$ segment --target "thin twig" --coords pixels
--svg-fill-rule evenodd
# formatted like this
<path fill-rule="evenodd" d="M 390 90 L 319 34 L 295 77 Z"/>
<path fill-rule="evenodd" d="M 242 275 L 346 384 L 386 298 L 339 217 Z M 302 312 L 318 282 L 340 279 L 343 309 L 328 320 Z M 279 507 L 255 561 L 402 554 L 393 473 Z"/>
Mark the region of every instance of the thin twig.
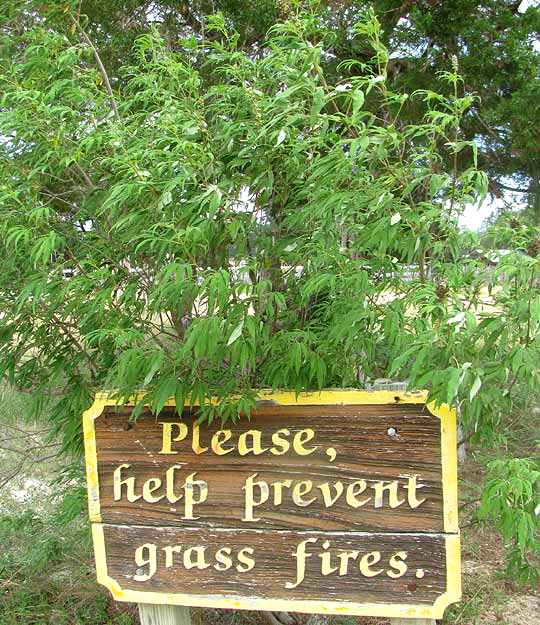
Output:
<path fill-rule="evenodd" d="M 33 464 L 37 463 L 41 463 L 51 459 L 59 456 L 60 455 L 60 451 L 56 451 L 55 453 L 36 459 L 32 459 Z"/>
<path fill-rule="evenodd" d="M 77 161 L 73 161 L 74 164 L 80 174 L 83 178 L 86 183 L 91 189 L 95 189 L 97 187 L 96 186 L 92 181 L 88 175 L 79 164 Z"/>
<path fill-rule="evenodd" d="M 80 24 L 79 20 L 69 13 L 71 19 L 79 31 L 84 40 L 91 48 L 93 52 L 101 74 L 109 96 L 113 112 L 117 121 L 120 121 L 120 117 L 108 75 L 103 64 L 96 48 Z"/>
<path fill-rule="evenodd" d="M 32 457 L 31 451 L 33 451 L 37 449 L 41 450 L 42 449 L 50 448 L 59 446 L 55 443 L 50 444 L 37 445 L 33 447 L 28 448 L 24 450 L 12 447 L 5 445 L 0 445 L 0 450 L 8 451 L 29 457 Z"/>
<path fill-rule="evenodd" d="M 481 498 L 477 498 L 463 503 L 459 506 L 458 510 L 460 511 L 469 506 L 470 505 L 481 502 L 482 499 Z"/>
<path fill-rule="evenodd" d="M 67 338 L 72 341 L 79 350 L 86 358 L 89 364 L 94 378 L 97 374 L 97 369 L 92 359 L 88 353 L 83 347 L 79 341 L 75 338 L 70 330 L 70 324 L 66 323 L 62 320 L 53 312 L 50 316 L 58 325 L 63 331 L 63 336 Z"/>
<path fill-rule="evenodd" d="M 530 324 L 531 322 L 531 292 L 533 288 L 535 275 L 535 269 L 532 267 L 530 279 L 528 287 L 529 291 L 528 310 L 527 321 L 526 336 L 525 347 L 529 347 L 531 340 L 530 330 L 531 328 Z"/>
<path fill-rule="evenodd" d="M 26 460 L 23 459 L 20 463 L 18 463 L 15 469 L 4 478 L 3 477 L 0 481 L 0 489 L 9 483 L 12 479 L 16 477 L 19 472 L 23 467 L 26 461 Z"/>

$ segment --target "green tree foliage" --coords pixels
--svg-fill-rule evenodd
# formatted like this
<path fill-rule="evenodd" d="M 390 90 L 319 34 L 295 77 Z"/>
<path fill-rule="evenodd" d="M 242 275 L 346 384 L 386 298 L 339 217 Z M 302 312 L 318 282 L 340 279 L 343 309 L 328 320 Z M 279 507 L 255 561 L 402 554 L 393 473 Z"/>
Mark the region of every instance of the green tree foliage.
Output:
<path fill-rule="evenodd" d="M 431 87 L 410 93 L 396 88 L 383 29 L 372 12 L 364 12 L 351 28 L 351 36 L 364 50 L 362 58 L 335 59 L 336 30 L 324 11 L 287 7 L 288 18 L 274 25 L 256 49 L 245 45 L 247 26 L 237 32 L 221 13 L 206 18 L 204 36 L 188 34 L 173 44 L 158 30 L 139 33 L 112 75 L 83 13 L 76 6 L 17 2 L 3 12 L 0 128 L 1 268 L 0 369 L 15 386 L 32 392 L 37 412 L 47 401 L 66 450 L 81 450 L 80 416 L 98 390 L 115 389 L 121 401 L 140 391 L 157 413 L 169 397 L 200 403 L 202 420 L 236 418 L 254 407 L 257 388 L 286 388 L 298 391 L 362 385 L 362 380 L 388 375 L 408 376 L 412 387 L 429 389 L 432 400 L 461 406 L 465 430 L 481 444 L 504 446 L 516 389 L 539 391 L 540 301 L 537 288 L 540 247 L 530 229 L 516 237 L 515 248 L 494 269 L 477 250 L 480 242 L 458 230 L 457 220 L 465 205 L 487 194 L 487 177 L 477 167 L 478 147 L 461 128 L 476 100 L 464 90 L 455 59 Z M 483 510 L 504 528 L 521 526 L 510 563 L 523 579 L 534 581 L 537 571 L 528 560 L 540 547 L 537 534 L 539 483 L 532 472 L 536 462 L 502 457 L 492 476 L 490 493 L 508 492 L 516 476 L 528 476 L 530 486 L 510 499 L 503 515 L 488 496 Z M 416 108 L 417 122 L 405 111 Z"/>
<path fill-rule="evenodd" d="M 488 175 L 490 193 L 511 208 L 524 202 L 536 223 L 540 216 L 540 163 L 536 124 L 540 91 L 540 53 L 540 0 L 396 0 L 322 0 L 316 5 L 329 31 L 325 49 L 329 53 L 321 59 L 321 65 L 334 82 L 346 77 L 341 61 L 352 59 L 364 63 L 369 62 L 372 52 L 354 26 L 372 7 L 381 22 L 380 39 L 389 52 L 388 79 L 393 90 L 412 92 L 418 89 L 431 89 L 439 71 L 449 71 L 452 55 L 457 56 L 464 81 L 461 91 L 478 95 L 463 117 L 461 125 L 464 138 L 476 141 L 479 151 L 479 164 Z M 290 0 L 258 0 L 254 2 L 235 0 L 156 0 L 151 3 L 140 0 L 111 0 L 105 3 L 95 0 L 82 0 L 78 9 L 87 17 L 86 29 L 98 46 L 114 82 L 124 80 L 118 71 L 130 57 L 136 37 L 157 27 L 169 48 L 181 50 L 183 38 L 193 35 L 199 38 L 220 38 L 208 25 L 206 15 L 223 11 L 227 22 L 238 34 L 238 47 L 255 55 L 259 51 L 269 28 L 293 15 L 297 3 Z M 424 110 L 412 100 L 402 109 L 401 118 L 418 123 Z M 465 169 L 471 165 L 471 152 L 462 152 L 458 161 L 459 168 Z M 443 154 L 442 168 L 450 170 L 454 164 L 450 154 Z M 62 25 L 64 2 L 55 14 Z M 450 93 L 441 85 L 441 93 Z M 361 74 L 360 64 L 354 71 Z"/>

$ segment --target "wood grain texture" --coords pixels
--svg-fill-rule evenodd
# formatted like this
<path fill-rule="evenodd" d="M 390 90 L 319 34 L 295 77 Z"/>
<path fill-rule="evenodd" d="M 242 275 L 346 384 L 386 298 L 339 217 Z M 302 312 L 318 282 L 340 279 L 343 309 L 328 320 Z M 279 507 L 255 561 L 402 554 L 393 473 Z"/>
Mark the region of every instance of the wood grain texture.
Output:
<path fill-rule="evenodd" d="M 369 534 L 349 532 L 310 532 L 267 530 L 219 530 L 203 528 L 148 527 L 103 525 L 108 574 L 122 589 L 208 596 L 257 597 L 263 599 L 337 601 L 348 602 L 432 605 L 446 590 L 446 567 L 445 536 L 429 534 Z M 157 567 L 151 579 L 136 582 L 135 576 L 150 573 L 149 565 L 142 565 L 135 560 L 136 549 L 143 545 L 154 545 Z M 304 580 L 296 588 L 287 588 L 287 583 L 294 585 L 298 578 L 296 552 L 298 544 L 307 539 L 313 539 L 308 545 Z M 204 546 L 205 570 L 185 567 L 184 552 L 194 546 Z M 396 580 L 389 577 L 387 571 L 393 570 L 389 563 L 393 554 L 406 552 L 407 571 Z M 381 573 L 366 578 L 360 571 L 359 560 L 370 552 L 380 552 L 380 560 L 370 568 Z M 232 550 L 233 567 L 226 571 L 216 571 L 215 553 L 225 546 Z M 247 547 L 253 549 L 254 568 L 246 572 L 236 570 L 238 551 Z M 347 575 L 339 575 L 339 553 L 358 552 L 357 558 L 349 561 Z M 330 553 L 329 563 L 338 570 L 323 576 L 321 553 Z M 166 549 L 169 545 L 180 548 L 173 554 L 172 566 L 166 566 Z"/>
<path fill-rule="evenodd" d="M 292 436 L 308 426 L 315 431 L 315 438 L 306 445 L 319 447 L 313 454 L 301 458 L 291 450 L 279 456 L 268 453 L 240 456 L 237 449 L 224 456 L 218 456 L 209 451 L 198 455 L 193 452 L 191 435 L 173 445 L 174 455 L 161 455 L 162 427 L 159 422 L 177 422 L 180 418 L 173 407 L 166 407 L 157 418 L 145 411 L 134 424 L 129 422 L 130 409 L 117 411 L 111 406 L 95 421 L 101 512 L 103 522 L 148 525 L 185 526 L 180 505 L 171 505 L 166 499 L 150 504 L 141 499 L 133 502 L 113 500 L 113 473 L 120 463 L 130 463 L 129 475 L 135 476 L 137 489 L 150 477 L 164 478 L 165 471 L 174 463 L 182 464 L 182 472 L 178 472 L 179 485 L 188 473 L 197 472 L 197 478 L 207 482 L 209 491 L 208 500 L 196 507 L 198 519 L 189 521 L 190 526 L 210 527 L 322 530 L 370 530 L 443 532 L 440 420 L 429 413 L 424 404 L 324 406 L 262 406 L 252 418 L 235 424 L 228 422 L 224 427 L 232 432 L 226 446 L 233 445 L 242 433 L 254 428 L 261 431 L 263 448 L 270 446 L 272 433 L 286 427 Z M 405 494 L 406 477 L 415 474 L 424 486 L 418 493 L 426 502 L 414 509 L 405 504 L 393 510 L 387 506 L 377 509 L 372 502 L 360 508 L 352 508 L 346 504 L 344 495 L 331 507 L 325 506 L 319 493 L 318 501 L 305 507 L 297 506 L 286 489 L 280 506 L 273 505 L 272 499 L 256 508 L 258 521 L 242 521 L 245 512 L 242 487 L 249 476 L 255 474 L 267 483 L 290 479 L 295 483 L 309 479 L 315 484 L 342 482 L 345 488 L 354 481 L 365 479 L 370 489 L 376 481 L 398 480 L 401 494 Z M 222 427 L 218 423 L 200 429 L 200 445 L 209 448 L 212 435 Z M 181 418 L 191 430 L 194 416 L 186 411 Z M 332 463 L 326 451 L 329 447 L 336 450 L 336 458 Z M 164 493 L 164 486 L 154 492 L 158 496 Z M 388 428 L 394 428 L 396 436 L 389 436 Z"/>
<path fill-rule="evenodd" d="M 191 625 L 191 617 L 189 608 L 181 606 L 157 605 L 140 603 L 139 606 L 139 613 L 141 625 Z"/>
<path fill-rule="evenodd" d="M 457 484 L 455 450 L 455 415 L 445 407 L 424 406 L 425 396 L 337 391 L 295 398 L 292 393 L 266 395 L 249 421 L 196 427 L 197 413 L 184 410 L 180 417 L 171 401 L 157 417 L 146 411 L 134 423 L 129 406 L 119 411 L 107 397 L 100 397 L 84 416 L 89 504 L 98 581 L 108 588 L 116 600 L 180 606 L 198 606 L 405 618 L 414 625 L 414 618 L 441 618 L 446 606 L 460 598 L 459 539 L 457 532 Z"/>

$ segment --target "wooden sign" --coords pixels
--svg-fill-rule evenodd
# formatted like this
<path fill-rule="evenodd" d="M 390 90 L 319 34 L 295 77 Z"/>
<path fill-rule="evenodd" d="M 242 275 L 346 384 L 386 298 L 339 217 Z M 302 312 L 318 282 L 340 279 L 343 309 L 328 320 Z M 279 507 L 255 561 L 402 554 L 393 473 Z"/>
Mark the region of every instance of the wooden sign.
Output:
<path fill-rule="evenodd" d="M 234 424 L 198 426 L 195 414 L 184 408 L 180 415 L 172 401 L 157 417 L 147 411 L 130 423 L 131 408 L 117 408 L 107 396 L 99 396 L 84 417 L 87 480 L 98 581 L 106 586 L 117 600 L 176 605 L 417 618 L 441 618 L 445 607 L 460 599 L 460 564 L 457 504 L 456 431 L 455 414 L 448 409 L 425 406 L 425 393 L 333 391 L 297 396 L 293 393 L 262 394 L 255 414 Z"/>

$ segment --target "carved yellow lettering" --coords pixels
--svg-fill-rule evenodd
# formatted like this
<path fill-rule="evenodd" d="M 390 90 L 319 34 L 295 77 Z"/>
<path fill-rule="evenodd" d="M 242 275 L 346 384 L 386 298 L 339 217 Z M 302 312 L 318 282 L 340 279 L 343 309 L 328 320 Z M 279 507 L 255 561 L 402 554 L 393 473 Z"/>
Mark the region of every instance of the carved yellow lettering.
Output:
<path fill-rule="evenodd" d="M 122 469 L 128 469 L 131 465 L 129 464 L 121 464 L 113 471 L 113 493 L 114 501 L 119 501 L 122 497 L 122 485 L 126 484 L 126 496 L 129 503 L 134 502 L 141 498 L 141 495 L 135 495 L 135 478 L 133 477 L 122 479 Z"/>
<path fill-rule="evenodd" d="M 247 547 L 239 551 L 237 558 L 239 562 L 235 569 L 239 572 L 247 572 L 251 570 L 255 565 L 255 560 L 246 554 L 254 555 L 254 548 Z"/>
<path fill-rule="evenodd" d="M 200 429 L 199 424 L 193 423 L 192 430 L 192 447 L 193 451 L 197 454 L 201 454 L 207 451 L 209 447 L 201 447 L 200 442 Z"/>
<path fill-rule="evenodd" d="M 200 517 L 193 517 L 193 507 L 206 501 L 208 493 L 207 483 L 203 480 L 198 480 L 194 479 L 196 475 L 196 471 L 187 477 L 183 486 L 185 495 L 184 502 L 184 515 L 182 518 L 186 520 L 195 520 Z M 198 498 L 196 498 L 195 493 L 196 489 L 198 494 Z"/>
<path fill-rule="evenodd" d="M 299 543 L 293 556 L 296 560 L 296 579 L 295 583 L 287 582 L 285 584 L 286 588 L 291 589 L 295 588 L 304 580 L 306 559 L 314 554 L 306 553 L 306 545 L 309 543 L 315 543 L 318 539 L 314 538 L 310 538 Z"/>
<path fill-rule="evenodd" d="M 173 553 L 180 553 L 183 547 L 178 545 L 176 546 L 167 546 L 162 549 L 165 551 L 165 568 L 169 568 L 173 566 Z"/>
<path fill-rule="evenodd" d="M 217 455 L 225 455 L 233 451 L 234 447 L 223 448 L 223 443 L 229 440 L 232 435 L 231 430 L 219 430 L 212 436 L 211 443 L 211 447 L 213 452 Z"/>
<path fill-rule="evenodd" d="M 326 551 L 318 555 L 322 559 L 321 566 L 321 572 L 324 577 L 338 570 L 338 568 L 331 566 L 331 552 Z M 327 540 L 323 542 L 322 546 L 325 550 L 329 549 L 330 545 L 329 541 Z"/>
<path fill-rule="evenodd" d="M 231 568 L 233 563 L 231 557 L 232 549 L 229 547 L 223 547 L 218 550 L 215 555 L 215 559 L 217 560 L 217 564 L 214 565 L 214 568 L 219 571 L 225 571 Z"/>
<path fill-rule="evenodd" d="M 316 499 L 316 497 L 306 500 L 302 499 L 304 495 L 308 494 L 312 490 L 313 486 L 312 481 L 303 481 L 298 483 L 294 486 L 292 494 L 292 498 L 295 504 L 302 507 L 307 506 L 314 502 Z"/>
<path fill-rule="evenodd" d="M 282 496 L 283 488 L 290 488 L 292 484 L 292 480 L 289 479 L 285 480 L 271 483 L 271 487 L 273 488 L 273 501 L 274 505 L 280 505 L 282 502 Z"/>
<path fill-rule="evenodd" d="M 347 575 L 348 571 L 348 564 L 349 560 L 356 560 L 360 552 L 356 550 L 354 551 L 338 553 L 338 557 L 340 561 L 339 571 L 339 575 L 342 576 Z"/>
<path fill-rule="evenodd" d="M 395 554 L 390 558 L 389 563 L 391 567 L 397 571 L 397 572 L 390 570 L 387 571 L 387 575 L 392 578 L 395 579 L 402 577 L 406 573 L 407 569 L 407 565 L 404 561 L 407 557 L 407 552 L 401 551 Z"/>
<path fill-rule="evenodd" d="M 351 483 L 347 488 L 346 495 L 346 503 L 353 508 L 357 508 L 362 506 L 368 503 L 371 499 L 371 497 L 368 497 L 362 500 L 358 500 L 357 497 L 365 491 L 367 487 L 367 484 L 365 480 L 360 480 Z"/>
<path fill-rule="evenodd" d="M 267 501 L 269 496 L 269 489 L 268 484 L 264 481 L 255 481 L 255 478 L 259 475 L 256 473 L 246 479 L 245 484 L 242 488 L 245 492 L 245 513 L 243 521 L 258 521 L 259 518 L 253 518 L 253 509 Z M 254 491 L 258 487 L 259 493 L 258 501 L 255 500 Z"/>
<path fill-rule="evenodd" d="M 376 564 L 381 560 L 381 553 L 377 551 L 373 551 L 363 556 L 360 561 L 359 565 L 359 569 L 361 574 L 366 577 L 373 577 L 378 575 L 383 572 L 383 569 L 373 571 L 370 567 Z"/>
<path fill-rule="evenodd" d="M 195 568 L 202 570 L 210 567 L 211 565 L 206 562 L 205 557 L 206 547 L 202 546 L 195 546 L 189 548 L 184 551 L 183 560 L 184 567 L 187 569 Z M 196 554 L 194 561 L 192 555 Z"/>
<path fill-rule="evenodd" d="M 161 479 L 157 478 L 150 478 L 144 482 L 143 486 L 142 495 L 144 500 L 150 503 L 155 503 L 161 500 L 165 495 L 157 496 L 152 494 L 161 487 L 162 483 Z"/>
<path fill-rule="evenodd" d="M 308 442 L 314 438 L 315 434 L 313 429 L 308 428 L 300 431 L 295 434 L 293 441 L 293 448 L 295 452 L 299 455 L 304 456 L 309 455 L 316 451 L 318 445 L 307 450 L 303 445 Z"/>
<path fill-rule="evenodd" d="M 290 430 L 283 428 L 273 433 L 272 438 L 272 442 L 274 446 L 271 448 L 270 452 L 275 455 L 282 455 L 286 453 L 290 448 L 290 443 L 287 439 L 282 436 L 283 435 L 288 437 L 290 434 Z"/>
<path fill-rule="evenodd" d="M 137 566 L 141 568 L 148 566 L 147 571 L 140 574 L 138 572 L 134 575 L 133 580 L 141 582 L 146 581 L 152 578 L 157 569 L 157 546 L 154 544 L 146 543 L 136 548 L 135 553 L 135 561 Z"/>
<path fill-rule="evenodd" d="M 170 503 L 175 503 L 183 497 L 182 493 L 181 495 L 176 496 L 174 492 L 174 481 L 175 479 L 174 474 L 175 470 L 179 470 L 182 468 L 180 464 L 175 464 L 167 469 L 166 474 L 166 497 Z"/>
<path fill-rule="evenodd" d="M 248 430 L 240 435 L 238 442 L 238 450 L 240 455 L 243 456 L 251 453 L 258 456 L 268 450 L 268 448 L 263 448 L 261 441 L 262 434 L 261 431 L 255 430 Z M 248 437 L 251 438 L 251 446 L 248 447 L 247 442 Z"/>
<path fill-rule="evenodd" d="M 383 507 L 384 490 L 389 492 L 389 504 L 390 508 L 395 508 L 404 503 L 404 500 L 398 498 L 397 490 L 399 484 L 397 480 L 385 484 L 383 481 L 377 482 L 370 487 L 375 490 L 374 501 L 374 507 L 379 508 Z"/>
<path fill-rule="evenodd" d="M 172 442 L 177 442 L 182 440 L 188 435 L 188 429 L 187 425 L 181 422 L 159 422 L 162 426 L 162 449 L 157 453 L 164 454 L 175 454 L 179 452 L 175 451 L 172 451 Z M 173 438 L 172 433 L 173 427 L 178 428 L 178 435 Z"/>
<path fill-rule="evenodd" d="M 417 498 L 416 493 L 417 489 L 424 488 L 425 484 L 417 484 L 417 476 L 410 476 L 408 479 L 408 483 L 405 487 L 408 492 L 408 503 L 411 508 L 416 508 L 426 501 L 426 498 L 420 499 Z"/>
<path fill-rule="evenodd" d="M 339 482 L 334 482 L 334 486 L 336 493 L 333 498 L 330 490 L 330 486 L 327 482 L 317 486 L 321 491 L 323 495 L 323 499 L 326 507 L 330 507 L 336 503 L 336 502 L 342 494 L 344 489 L 343 483 Z"/>

